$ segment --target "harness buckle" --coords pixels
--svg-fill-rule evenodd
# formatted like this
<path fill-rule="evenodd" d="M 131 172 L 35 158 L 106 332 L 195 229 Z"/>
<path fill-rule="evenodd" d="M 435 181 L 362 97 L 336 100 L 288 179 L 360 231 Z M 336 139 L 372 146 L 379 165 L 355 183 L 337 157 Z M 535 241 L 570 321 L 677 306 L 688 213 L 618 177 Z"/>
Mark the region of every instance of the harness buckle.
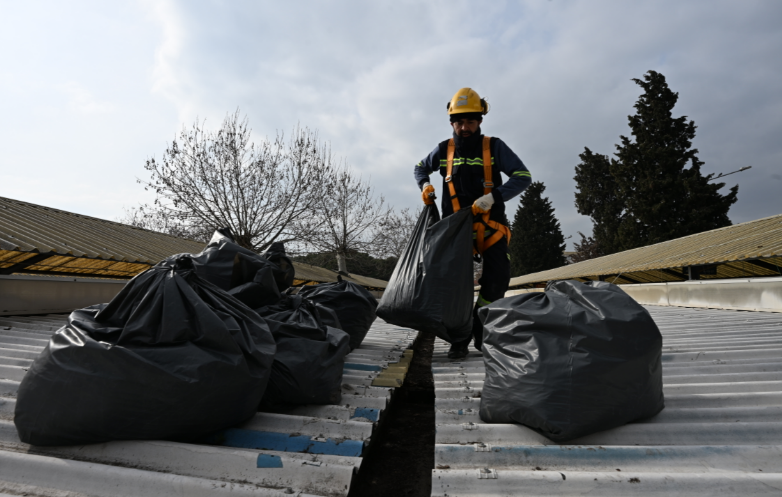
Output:
<path fill-rule="evenodd" d="M 484 180 L 483 183 L 483 187 L 486 188 L 492 188 L 494 187 L 494 183 L 492 181 L 488 181 L 488 182 Z"/>
<path fill-rule="evenodd" d="M 448 175 L 446 176 L 444 181 L 447 183 L 452 181 L 452 175 Z"/>

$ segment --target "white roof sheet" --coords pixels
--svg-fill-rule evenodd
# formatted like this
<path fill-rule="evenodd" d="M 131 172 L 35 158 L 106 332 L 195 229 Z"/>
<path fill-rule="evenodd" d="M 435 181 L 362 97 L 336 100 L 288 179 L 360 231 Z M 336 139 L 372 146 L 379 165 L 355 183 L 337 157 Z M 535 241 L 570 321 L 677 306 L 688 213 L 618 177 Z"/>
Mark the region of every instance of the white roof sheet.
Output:
<path fill-rule="evenodd" d="M 437 340 L 432 365 L 435 383 L 436 423 L 435 467 L 432 477 L 432 496 L 489 495 L 664 495 L 782 495 L 782 314 L 772 313 L 646 306 L 662 331 L 665 408 L 657 417 L 574 440 L 562 446 L 519 424 L 483 424 L 478 415 L 484 372 L 482 355 L 475 350 L 464 360 L 457 362 L 447 360 L 448 343 Z"/>
<path fill-rule="evenodd" d="M 27 369 L 46 344 L 50 335 L 65 323 L 65 315 L 0 317 L 0 495 L 61 496 L 92 495 L 130 496 L 187 495 L 298 495 L 347 496 L 354 474 L 360 467 L 364 450 L 383 412 L 393 397 L 394 388 L 401 385 L 411 358 L 410 348 L 418 333 L 376 321 L 361 346 L 346 356 L 342 404 L 330 406 L 302 406 L 283 414 L 259 413 L 239 429 L 246 437 L 226 441 L 222 446 L 188 444 L 160 441 L 123 441 L 72 447 L 34 447 L 20 442 L 13 424 L 16 390 Z M 312 454 L 313 448 L 298 449 L 292 441 L 302 439 L 323 453 Z M 264 450 L 251 447 L 259 444 L 269 446 Z"/>

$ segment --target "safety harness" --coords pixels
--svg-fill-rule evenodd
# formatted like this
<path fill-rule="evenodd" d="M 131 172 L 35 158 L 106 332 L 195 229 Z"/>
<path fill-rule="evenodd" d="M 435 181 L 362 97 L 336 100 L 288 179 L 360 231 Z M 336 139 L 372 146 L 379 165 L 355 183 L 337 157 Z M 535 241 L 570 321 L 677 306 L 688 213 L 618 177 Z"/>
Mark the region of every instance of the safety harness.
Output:
<path fill-rule="evenodd" d="M 473 228 L 475 236 L 475 242 L 474 253 L 481 254 L 487 249 L 496 243 L 504 236 L 507 238 L 507 242 L 510 243 L 511 233 L 508 227 L 500 223 L 489 219 L 489 213 L 482 214 L 478 221 L 473 224 Z M 450 139 L 448 143 L 447 154 L 447 167 L 445 181 L 448 185 L 454 213 L 458 212 L 461 208 L 457 195 L 453 180 L 452 173 L 455 148 L 455 144 L 454 139 Z M 489 194 L 494 186 L 492 179 L 492 165 L 490 145 L 490 137 L 484 136 L 482 145 L 484 177 L 483 185 L 484 189 L 484 195 Z M 487 238 L 485 238 L 487 228 L 495 231 Z"/>

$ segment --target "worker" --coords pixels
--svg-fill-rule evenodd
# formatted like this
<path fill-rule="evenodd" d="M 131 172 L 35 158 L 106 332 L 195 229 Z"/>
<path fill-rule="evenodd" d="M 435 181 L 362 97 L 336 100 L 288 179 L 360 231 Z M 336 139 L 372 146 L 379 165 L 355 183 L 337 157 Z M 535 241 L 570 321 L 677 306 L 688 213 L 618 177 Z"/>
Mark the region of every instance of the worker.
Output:
<path fill-rule="evenodd" d="M 480 126 L 489 109 L 489 104 L 470 88 L 461 88 L 446 105 L 454 135 L 437 145 L 431 153 L 414 168 L 414 175 L 422 194 L 423 202 L 428 205 L 434 203 L 436 189 L 430 182 L 430 175 L 438 171 L 443 178 L 442 215 L 446 217 L 463 208 L 471 208 L 474 216 L 474 252 L 483 262 L 483 272 L 479 282 L 481 288 L 473 312 L 472 336 L 461 342 L 453 343 L 448 353 L 449 358 L 457 359 L 467 356 L 470 342 L 474 339 L 475 348 L 481 351 L 483 327 L 477 316 L 477 309 L 503 297 L 508 288 L 510 277 L 510 263 L 508 251 L 510 232 L 505 211 L 505 203 L 525 190 L 531 183 L 530 173 L 516 154 L 501 139 L 494 137 L 484 137 Z M 509 179 L 504 184 L 500 172 L 505 173 Z"/>

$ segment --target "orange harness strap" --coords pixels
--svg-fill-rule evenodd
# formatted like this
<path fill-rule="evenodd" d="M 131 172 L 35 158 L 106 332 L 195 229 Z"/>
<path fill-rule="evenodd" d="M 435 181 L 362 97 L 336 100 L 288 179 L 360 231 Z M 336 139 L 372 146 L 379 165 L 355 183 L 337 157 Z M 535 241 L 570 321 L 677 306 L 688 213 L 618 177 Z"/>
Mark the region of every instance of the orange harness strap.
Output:
<path fill-rule="evenodd" d="M 455 188 L 452 175 L 453 163 L 455 148 L 455 143 L 453 139 L 449 140 L 447 152 L 447 164 L 445 181 L 448 185 L 454 213 L 458 212 L 460 209 L 460 205 Z"/>
<path fill-rule="evenodd" d="M 489 213 L 486 213 L 481 216 L 481 220 L 473 224 L 473 229 L 476 234 L 477 253 L 481 254 L 487 249 L 496 243 L 505 235 L 509 244 L 511 233 L 508 227 L 497 222 L 489 219 Z M 452 173 L 455 148 L 455 143 L 453 139 L 448 142 L 447 157 L 447 165 L 445 182 L 449 185 L 449 191 L 451 198 L 454 213 L 460 211 L 460 206 L 453 181 Z M 489 194 L 494 186 L 492 179 L 492 166 L 490 146 L 490 137 L 484 136 L 482 145 L 484 177 L 484 195 Z M 485 233 L 486 227 L 496 230 L 487 240 L 485 237 Z"/>

